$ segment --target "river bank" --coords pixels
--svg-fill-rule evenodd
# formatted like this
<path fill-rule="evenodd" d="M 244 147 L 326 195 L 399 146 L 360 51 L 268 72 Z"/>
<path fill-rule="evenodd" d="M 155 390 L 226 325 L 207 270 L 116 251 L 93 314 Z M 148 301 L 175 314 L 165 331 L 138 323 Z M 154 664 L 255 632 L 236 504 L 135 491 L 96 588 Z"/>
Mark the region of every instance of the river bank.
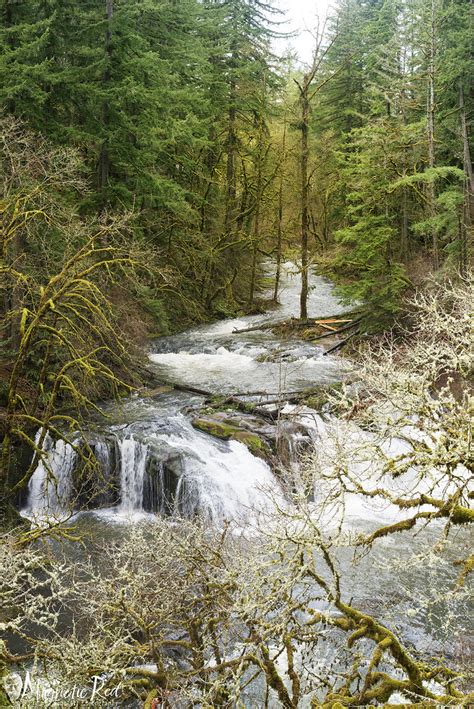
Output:
<path fill-rule="evenodd" d="M 324 357 L 324 347 L 297 338 L 275 335 L 267 326 L 298 314 L 299 278 L 295 265 L 287 263 L 281 283 L 281 305 L 270 312 L 198 326 L 188 331 L 155 340 L 149 347 L 150 372 L 155 381 L 178 387 L 170 389 L 161 387 L 134 394 L 131 398 L 105 405 L 106 424 L 97 419 L 87 435 L 87 443 L 100 461 L 102 472 L 98 485 L 84 484 L 73 474 L 78 457 L 72 446 L 59 442 L 51 450 L 51 466 L 59 481 L 60 495 L 50 485 L 45 467 L 40 464 L 31 479 L 27 499 L 22 501 L 27 516 L 42 515 L 48 509 L 64 514 L 81 505 L 100 508 L 106 506 L 112 516 L 169 510 L 191 515 L 198 511 L 214 520 L 246 507 L 259 483 L 273 479 L 268 463 L 274 468 L 295 458 L 298 446 L 292 443 L 301 437 L 304 426 L 294 421 L 294 415 L 279 413 L 291 398 L 290 392 L 312 391 L 334 385 L 346 376 L 348 367 L 337 357 Z M 320 277 L 314 276 L 309 304 L 312 316 L 342 313 L 344 307 L 333 295 L 331 285 Z M 222 401 L 220 415 L 235 429 L 234 436 L 215 428 L 199 413 L 203 408 L 209 422 L 210 409 L 203 391 L 210 393 L 216 407 Z M 235 406 L 225 404 L 226 398 L 237 395 L 247 410 L 236 422 Z M 262 461 L 262 453 L 268 449 L 269 455 Z M 227 471 L 227 483 L 223 471 Z"/>
<path fill-rule="evenodd" d="M 468 597 L 469 493 L 468 453 L 469 409 L 465 398 L 433 385 L 447 362 L 463 381 L 470 373 L 465 354 L 470 338 L 466 315 L 467 294 L 445 293 L 451 309 L 433 300 L 420 301 L 420 330 L 410 338 L 410 347 L 388 348 L 360 360 L 356 374 L 342 358 L 324 355 L 321 345 L 282 337 L 263 326 L 279 312 L 203 326 L 154 342 L 148 354 L 154 378 L 171 383 L 104 406 L 105 419 L 92 420 L 83 440 L 48 442 L 48 466 L 37 466 L 22 513 L 38 524 L 66 519 L 68 533 L 47 543 L 51 561 L 62 569 L 57 593 L 63 596 L 54 626 L 54 649 L 61 648 L 61 659 L 47 660 L 76 681 L 79 672 L 86 680 L 92 652 L 96 666 L 108 667 L 107 683 L 125 676 L 127 697 L 122 706 L 151 706 L 151 700 L 169 691 L 173 707 L 183 707 L 196 692 L 215 704 L 221 688 L 233 686 L 244 706 L 295 707 L 330 706 L 342 700 L 402 703 L 418 696 L 446 703 L 456 671 L 462 671 L 470 654 Z M 333 392 L 332 405 L 284 400 L 309 385 Z M 99 462 L 99 477 L 83 479 L 78 451 L 85 441 Z M 315 280 L 315 294 L 334 307 L 330 284 Z M 287 287 L 288 301 L 299 284 L 290 270 Z M 72 617 L 74 621 L 74 659 L 68 646 Z M 364 387 L 344 385 L 357 374 Z M 377 652 L 377 671 L 371 672 L 372 652 Z M 234 396 L 250 410 L 233 405 Z M 24 635 L 17 652 L 25 652 Z M 287 654 L 288 636 L 294 649 Z M 357 661 L 357 678 L 350 673 Z M 46 643 L 41 632 L 35 642 Z"/>

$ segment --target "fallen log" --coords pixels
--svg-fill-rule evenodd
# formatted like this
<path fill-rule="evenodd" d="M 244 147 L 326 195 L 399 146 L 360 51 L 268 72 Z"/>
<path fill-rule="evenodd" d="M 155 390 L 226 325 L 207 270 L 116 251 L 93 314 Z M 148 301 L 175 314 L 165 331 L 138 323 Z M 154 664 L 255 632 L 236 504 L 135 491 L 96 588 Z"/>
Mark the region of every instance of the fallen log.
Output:
<path fill-rule="evenodd" d="M 325 323 L 323 323 L 319 322 L 318 325 L 323 328 L 323 329 L 328 330 L 332 333 L 334 333 L 339 328 L 336 328 Z"/>
<path fill-rule="evenodd" d="M 271 394 L 266 393 L 263 395 L 272 395 L 278 398 L 256 403 L 243 401 L 240 397 L 259 394 L 255 393 L 236 394 L 228 395 L 220 395 L 216 393 L 189 385 L 174 383 L 164 385 L 162 390 L 157 388 L 156 392 L 151 392 L 147 395 L 152 398 L 163 392 L 166 386 L 166 391 L 174 390 L 198 395 L 205 398 L 205 404 L 212 407 L 224 407 L 228 405 L 243 413 L 252 414 L 271 421 L 275 421 L 278 417 L 282 408 L 288 403 L 298 403 L 312 394 L 314 388 L 310 388 L 291 392 L 286 392 Z M 264 407 L 272 405 L 276 405 L 276 410 L 270 410 Z"/>
<path fill-rule="evenodd" d="M 265 323 L 247 328 L 241 329 L 234 329 L 231 334 L 238 334 L 270 329 L 276 328 L 276 327 L 289 324 L 292 321 L 297 319 L 293 319 L 287 320 L 277 321 L 275 322 Z"/>
<path fill-rule="evenodd" d="M 332 318 L 330 319 L 319 319 L 315 320 L 316 325 L 317 324 L 322 325 L 330 323 L 346 323 L 353 322 L 353 319 L 340 319 Z"/>
<path fill-rule="evenodd" d="M 279 409 L 275 411 L 268 410 L 260 406 L 256 406 L 247 402 L 244 402 L 240 399 L 234 396 L 229 396 L 218 402 L 218 406 L 223 406 L 230 405 L 234 407 L 238 410 L 244 413 L 250 413 L 272 421 L 279 417 Z M 279 399 L 280 406 L 279 408 L 283 408 L 287 400 L 283 402 Z M 205 403 L 212 405 L 214 399 L 212 398 Z M 275 402 L 265 402 L 266 406 Z"/>
<path fill-rule="evenodd" d="M 243 401 L 235 395 L 220 395 L 214 392 L 189 385 L 177 383 L 166 384 L 171 388 L 175 390 L 198 395 L 204 397 L 206 405 L 215 406 L 224 406 L 228 404 L 245 413 L 251 413 L 256 414 L 273 421 L 277 416 L 279 412 L 272 412 L 257 406 L 251 403 Z M 281 400 L 283 408 L 288 399 Z"/>
<path fill-rule="evenodd" d="M 303 320 L 293 317 L 283 320 L 264 323 L 247 328 L 241 329 L 234 329 L 232 334 L 238 334 L 257 331 L 261 330 L 274 329 L 285 326 L 291 326 L 299 328 L 305 328 L 313 326 L 326 324 L 334 322 L 337 323 L 349 323 L 354 322 L 353 320 L 345 317 L 346 316 L 359 314 L 360 310 L 346 312 L 339 315 L 329 316 L 324 316 L 321 318 L 310 318 Z"/>
<path fill-rule="evenodd" d="M 171 383 L 170 386 L 174 389 L 178 391 L 182 391 L 184 392 L 191 393 L 206 397 L 213 396 L 213 394 L 207 390 L 205 390 L 189 385 L 185 385 L 177 383 Z"/>
<path fill-rule="evenodd" d="M 325 356 L 336 351 L 337 351 L 343 347 L 350 339 L 358 333 L 358 331 L 354 333 L 352 333 L 346 338 L 340 341 L 333 346 L 329 348 L 329 349 L 323 352 L 323 356 Z"/>
<path fill-rule="evenodd" d="M 312 343 L 331 336 L 338 335 L 351 329 L 356 326 L 362 321 L 362 317 L 360 317 L 332 332 L 325 333 L 321 335 L 317 336 L 312 339 Z"/>
<path fill-rule="evenodd" d="M 262 390 L 261 391 L 245 392 L 239 392 L 234 394 L 234 396 L 239 397 L 259 396 L 261 397 L 265 396 L 268 397 L 272 396 L 273 397 L 279 396 L 283 397 L 283 398 L 293 394 L 299 394 L 307 390 L 297 390 L 282 392 L 270 392 Z"/>

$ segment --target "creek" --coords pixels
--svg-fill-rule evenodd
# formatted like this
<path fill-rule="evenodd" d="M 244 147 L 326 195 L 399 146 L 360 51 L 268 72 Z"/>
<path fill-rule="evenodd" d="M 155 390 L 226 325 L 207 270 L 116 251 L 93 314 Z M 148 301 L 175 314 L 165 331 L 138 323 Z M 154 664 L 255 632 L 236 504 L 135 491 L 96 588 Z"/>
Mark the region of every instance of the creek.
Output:
<path fill-rule="evenodd" d="M 235 517 L 246 512 L 265 497 L 259 490 L 279 485 L 268 463 L 252 454 L 244 444 L 236 440 L 225 441 L 193 428 L 191 415 L 204 401 L 204 397 L 183 391 L 173 390 L 154 397 L 137 394 L 120 403 L 105 404 L 106 424 L 101 422 L 87 434 L 88 441 L 101 465 L 103 488 L 93 494 L 75 489 L 74 478 L 77 456 L 72 446 L 47 439 L 49 463 L 58 484 L 49 481 L 45 466 L 40 463 L 30 481 L 28 496 L 23 512 L 30 517 L 69 513 L 72 507 L 96 507 L 94 514 L 112 521 L 124 521 L 138 518 L 145 513 L 164 513 L 191 516 L 197 513 L 215 522 Z M 268 328 L 235 335 L 233 330 L 241 330 L 298 315 L 299 303 L 299 277 L 293 264 L 287 262 L 283 271 L 279 307 L 272 312 L 200 326 L 179 334 L 161 338 L 152 343 L 149 354 L 150 365 L 158 379 L 173 384 L 188 385 L 220 395 L 239 393 L 246 401 L 263 403 L 287 392 L 339 381 L 345 372 L 342 360 L 335 356 L 324 356 L 324 348 L 301 340 L 278 339 Z M 309 313 L 315 317 L 336 314 L 345 309 L 334 295 L 332 285 L 323 278 L 313 275 L 309 301 Z M 297 453 L 296 441 L 302 434 L 301 427 L 291 427 L 282 422 L 279 431 L 288 438 L 287 447 Z M 308 436 L 314 436 L 315 429 L 310 421 Z M 255 396 L 248 392 L 267 392 Z"/>
<path fill-rule="evenodd" d="M 122 535 L 127 525 L 151 522 L 155 514 L 191 517 L 198 515 L 217 525 L 228 519 L 245 525 L 276 496 L 283 496 L 278 475 L 266 459 L 256 455 L 240 440 L 222 440 L 192 426 L 194 416 L 204 402 L 204 397 L 190 392 L 173 390 L 147 396 L 140 392 L 122 402 L 104 404 L 105 421 L 92 425 L 86 437 L 100 464 L 101 483 L 97 492 L 76 489 L 77 454 L 69 444 L 47 440 L 49 465 L 58 481 L 53 485 L 42 462 L 31 479 L 23 513 L 31 519 L 75 514 L 80 527 L 104 538 Z M 266 313 L 204 325 L 152 342 L 149 353 L 150 366 L 159 381 L 204 389 L 218 395 L 236 395 L 261 406 L 286 392 L 339 382 L 348 374 L 348 365 L 337 355 L 324 356 L 324 346 L 297 339 L 285 339 L 258 327 L 299 314 L 299 277 L 293 264 L 284 264 L 279 308 Z M 462 655 L 469 636 L 469 612 L 465 597 L 445 596 L 439 592 L 455 582 L 457 571 L 452 562 L 467 539 L 464 530 L 457 531 L 457 542 L 435 558 L 424 553 L 436 543 L 441 527 L 434 524 L 415 535 L 394 535 L 379 540 L 373 552 L 355 562 L 349 544 L 337 551 L 342 570 L 343 586 L 355 604 L 387 624 L 424 655 L 442 654 L 449 659 Z M 286 464 L 296 466 L 301 448 L 328 451 L 341 431 L 336 420 L 326 413 L 287 405 L 278 419 L 278 434 L 286 443 Z M 354 531 L 373 529 L 375 525 L 402 518 L 397 508 L 352 496 L 346 498 L 346 518 Z M 346 309 L 335 296 L 330 282 L 312 273 L 308 311 L 312 318 L 342 313 Z M 323 485 L 314 492 L 316 508 L 321 501 L 321 524 L 330 527 L 335 513 L 326 503 L 328 494 Z M 368 434 L 353 426 L 342 429 L 342 438 L 356 447 Z M 386 442 L 387 452 L 395 456 L 404 450 L 405 442 L 393 440 Z M 356 462 L 362 478 L 366 468 L 364 460 Z M 334 660 L 328 647 L 328 656 L 318 661 L 329 664 Z M 254 328 L 249 332 L 234 332 Z"/>

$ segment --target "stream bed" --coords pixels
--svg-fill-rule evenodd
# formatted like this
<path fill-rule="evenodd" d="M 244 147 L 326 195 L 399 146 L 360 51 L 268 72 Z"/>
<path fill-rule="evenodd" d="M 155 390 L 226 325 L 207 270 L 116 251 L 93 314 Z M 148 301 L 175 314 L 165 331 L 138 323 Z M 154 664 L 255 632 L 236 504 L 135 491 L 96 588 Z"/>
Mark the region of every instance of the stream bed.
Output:
<path fill-rule="evenodd" d="M 75 489 L 76 452 L 64 442 L 48 442 L 50 464 L 58 483 L 52 487 L 43 464 L 39 464 L 31 480 L 23 511 L 30 519 L 73 514 L 80 507 L 76 517 L 79 527 L 107 539 L 122 534 L 127 524 L 151 523 L 155 514 L 190 517 L 197 515 L 218 526 L 228 519 L 245 526 L 276 497 L 283 501 L 280 479 L 270 464 L 238 440 L 221 440 L 192 426 L 193 415 L 205 401 L 203 396 L 174 389 L 152 397 L 137 394 L 119 404 L 115 402 L 103 406 L 108 419 L 91 427 L 88 442 L 101 464 L 103 484 L 94 496 Z M 159 381 L 203 389 L 218 395 L 238 395 L 263 405 L 283 393 L 341 381 L 348 373 L 348 365 L 336 355 L 324 356 L 324 346 L 296 339 L 280 339 L 269 329 L 254 329 L 261 325 L 299 315 L 299 277 L 293 264 L 287 262 L 283 272 L 279 307 L 272 312 L 200 326 L 153 342 L 149 352 L 150 366 Z M 399 534 L 380 540 L 375 552 L 355 562 L 349 544 L 336 552 L 343 572 L 343 589 L 358 606 L 388 624 L 423 655 L 442 654 L 448 659 L 470 652 L 469 608 L 465 596 L 446 598 L 439 592 L 455 581 L 457 572 L 452 563 L 457 553 L 451 549 L 438 558 L 426 557 L 424 552 L 435 543 L 440 529 L 435 524 L 416 535 L 405 537 L 399 546 Z M 326 450 L 334 423 L 328 415 L 305 408 L 286 406 L 279 421 L 286 438 L 287 465 L 297 465 L 301 441 L 305 449 Z M 349 499 L 346 503 L 348 523 L 353 530 L 369 530 L 396 517 L 389 506 Z M 330 282 L 312 274 L 308 309 L 310 317 L 325 317 L 346 310 L 335 296 Z M 315 505 L 327 503 L 323 487 L 314 491 Z M 465 531 L 457 531 L 457 548 L 469 543 Z M 390 441 L 394 456 L 401 451 L 401 442 Z M 328 516 L 321 515 L 321 524 L 332 525 L 331 510 Z M 345 439 L 366 434 L 347 430 Z M 392 582 L 396 568 L 397 586 Z M 456 633 L 450 630 L 455 619 Z M 420 583 L 423 588 L 423 599 L 419 593 Z"/>
<path fill-rule="evenodd" d="M 203 404 L 204 398 L 188 392 L 174 390 L 155 397 L 134 395 L 120 403 L 112 402 L 103 407 L 108 420 L 91 429 L 88 441 L 101 465 L 104 481 L 102 489 L 88 500 L 74 490 L 75 451 L 60 440 L 49 452 L 50 465 L 58 482 L 57 487 L 50 483 L 44 466 L 40 463 L 31 480 L 23 513 L 30 517 L 70 512 L 72 507 L 96 507 L 95 513 L 112 521 L 126 521 L 148 513 L 164 513 L 191 516 L 197 513 L 217 522 L 244 514 L 261 499 L 260 489 L 279 485 L 268 463 L 252 454 L 244 444 L 236 440 L 224 441 L 194 428 L 189 413 Z M 280 294 L 280 306 L 270 313 L 203 325 L 173 336 L 160 338 L 151 344 L 149 355 L 151 368 L 158 379 L 171 384 L 187 385 L 219 395 L 231 394 L 246 395 L 248 401 L 266 402 L 287 392 L 339 381 L 345 372 L 344 361 L 335 356 L 324 356 L 324 347 L 293 339 L 279 339 L 268 329 L 239 333 L 233 332 L 299 315 L 299 276 L 293 264 L 286 263 L 283 270 Z M 313 275 L 308 306 L 311 317 L 337 314 L 345 308 L 334 295 L 332 285 L 321 277 Z M 293 437 L 301 436 L 301 425 L 298 431 L 288 430 L 289 448 Z M 314 435 L 314 426 L 309 425 L 308 436 Z"/>

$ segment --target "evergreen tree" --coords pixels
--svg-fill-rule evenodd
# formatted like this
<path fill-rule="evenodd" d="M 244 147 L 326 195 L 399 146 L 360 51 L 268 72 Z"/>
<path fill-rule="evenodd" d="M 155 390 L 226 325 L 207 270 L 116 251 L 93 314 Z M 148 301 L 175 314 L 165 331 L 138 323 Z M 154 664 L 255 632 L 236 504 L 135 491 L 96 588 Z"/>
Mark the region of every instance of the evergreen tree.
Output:
<path fill-rule="evenodd" d="M 406 288 L 407 280 L 398 241 L 398 198 L 393 198 L 392 183 L 397 174 L 396 159 L 399 145 L 398 124 L 388 117 L 380 117 L 371 122 L 368 126 L 352 130 L 351 137 L 353 150 L 348 158 L 341 154 L 343 164 L 341 174 L 348 190 L 348 225 L 336 232 L 336 239 L 344 248 L 336 263 L 341 272 L 351 276 L 356 275 L 348 284 L 340 288 L 342 294 L 351 299 L 356 298 L 366 304 L 368 315 L 367 324 L 387 324 L 400 307 L 400 294 Z"/>

